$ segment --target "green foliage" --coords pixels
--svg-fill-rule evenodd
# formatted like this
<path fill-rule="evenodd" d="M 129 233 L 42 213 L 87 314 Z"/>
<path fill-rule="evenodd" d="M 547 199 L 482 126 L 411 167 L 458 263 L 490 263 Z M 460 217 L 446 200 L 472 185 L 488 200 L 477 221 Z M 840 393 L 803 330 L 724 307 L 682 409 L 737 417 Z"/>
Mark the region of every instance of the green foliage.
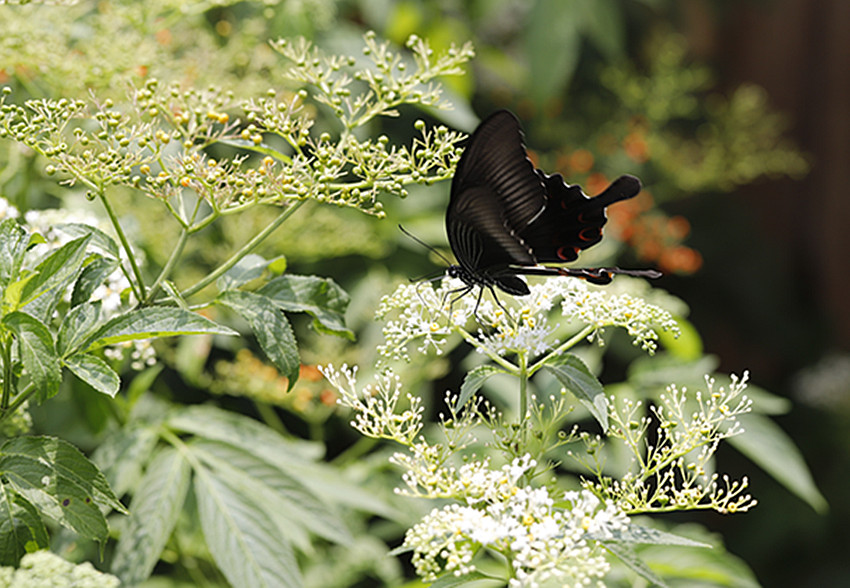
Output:
<path fill-rule="evenodd" d="M 711 82 L 706 69 L 689 66 L 674 44 L 650 46 L 643 67 L 631 67 L 624 8 L 618 1 L 532 2 L 518 18 L 515 3 L 483 0 L 445 14 L 432 3 L 333 2 L 326 0 L 250 2 L 81 2 L 72 7 L 14 6 L 0 20 L 0 150 L 0 188 L 26 215 L 0 199 L 0 421 L 8 438 L 0 448 L 0 562 L 21 567 L 0 570 L 0 577 L 27 587 L 39 573 L 55 585 L 114 585 L 118 580 L 43 552 L 73 535 L 77 557 L 101 561 L 126 585 L 151 582 L 246 586 L 401 585 L 404 573 L 387 548 L 402 541 L 420 575 L 443 587 L 508 577 L 514 551 L 500 538 L 470 540 L 444 524 L 451 514 L 483 513 L 498 521 L 499 506 L 546 506 L 512 522 L 543 538 L 544 521 L 562 524 L 560 560 L 578 579 L 597 579 L 614 562 L 609 578 L 627 584 L 713 576 L 720 585 L 748 585 L 748 570 L 718 547 L 707 555 L 705 534 L 658 529 L 653 521 L 625 522 L 624 511 L 608 504 L 641 496 L 634 486 L 614 486 L 632 471 L 624 456 L 651 457 L 630 433 L 644 434 L 668 384 L 713 371 L 683 304 L 633 283 L 610 295 L 562 285 L 564 324 L 545 330 L 554 313 L 531 320 L 532 312 L 506 318 L 484 304 L 482 331 L 460 326 L 429 288 L 402 288 L 381 304 L 381 318 L 400 313 L 384 325 L 372 318 L 369 303 L 400 279 L 388 268 L 349 263 L 352 253 L 388 260 L 393 240 L 372 221 L 391 215 L 417 215 L 429 236 L 443 223 L 439 183 L 451 177 L 464 134 L 433 123 L 434 118 L 468 130 L 475 123 L 469 101 L 514 102 L 530 115 L 530 135 L 587 149 L 538 153 L 542 159 L 565 160 L 572 182 L 615 171 L 648 172 L 666 199 L 686 190 L 726 189 L 763 175 L 803 173 L 805 162 L 782 141 L 780 119 L 765 111 L 766 98 L 751 87 L 704 101 Z M 713 452 L 693 453 L 724 438 L 812 505 L 824 504 L 798 451 L 767 416 L 788 409 L 778 399 L 756 391 L 755 413 L 739 416 L 748 433 L 669 418 L 670 429 L 701 433 L 664 454 L 657 465 L 672 476 L 640 479 L 682 491 L 681 508 L 746 509 L 713 492 L 687 494 L 691 464 L 712 473 Z M 330 390 L 313 363 L 353 360 L 378 376 L 377 385 L 359 395 L 352 371 L 326 372 L 339 391 Z M 448 417 L 429 424 L 424 416 L 441 410 L 423 384 L 442 380 L 450 368 L 465 372 L 459 394 L 445 397 Z M 469 549 L 479 570 L 452 569 L 425 545 Z M 602 346 L 629 366 L 626 382 L 613 386 L 602 375 Z M 104 222 L 62 212 L 52 216 L 28 208 L 75 203 L 102 210 Z M 452 354 L 400 368 L 396 378 L 382 371 L 388 361 L 431 349 Z M 386 451 L 373 439 L 396 440 L 408 449 L 390 458 L 407 472 L 396 496 Z M 471 37 L 480 48 L 480 76 L 452 79 L 473 56 Z M 627 414 L 613 412 L 606 397 L 611 394 L 644 402 Z M 384 28 L 394 43 L 352 30 L 363 23 Z M 560 107 L 572 113 L 570 123 L 535 119 Z M 632 513 L 664 510 L 658 502 L 631 500 Z M 26 437 L 31 411 L 46 435 Z M 365 438 L 352 442 L 343 423 L 350 418 Z M 463 356 L 462 341 L 480 350 L 488 361 Z M 88 542 L 114 541 L 104 560 Z M 567 461 L 592 473 L 583 480 L 566 470 Z M 664 354 L 635 361 L 636 349 Z M 419 252 L 403 277 L 418 274 Z M 512 98 L 494 80 L 532 100 Z M 584 540 L 590 552 L 567 556 Z M 434 496 L 446 507 L 426 513 Z M 466 300 L 453 309 L 469 318 Z M 580 430 L 606 431 L 605 441 Z M 69 440 L 93 453 L 90 461 Z M 689 553 L 687 564 L 667 560 Z"/>

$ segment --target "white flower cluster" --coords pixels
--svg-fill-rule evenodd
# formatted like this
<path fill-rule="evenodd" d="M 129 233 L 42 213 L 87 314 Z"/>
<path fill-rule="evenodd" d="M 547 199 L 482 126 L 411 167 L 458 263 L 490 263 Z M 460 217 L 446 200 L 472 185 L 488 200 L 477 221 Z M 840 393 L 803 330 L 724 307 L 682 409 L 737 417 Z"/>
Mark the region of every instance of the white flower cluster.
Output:
<path fill-rule="evenodd" d="M 611 402 L 609 438 L 620 439 L 632 454 L 632 461 L 636 467 L 618 480 L 603 476 L 599 463 L 590 468 L 598 475 L 598 481 L 585 481 L 584 485 L 600 495 L 609 497 L 630 513 L 657 512 L 694 509 L 710 509 L 723 513 L 744 512 L 758 503 L 747 491 L 748 478 L 736 481 L 712 471 L 711 463 L 721 440 L 744 432 L 736 417 L 751 411 L 752 401 L 743 393 L 747 386 L 748 375 L 739 378 L 733 375 L 729 386 L 716 387 L 715 379 L 706 376 L 707 391 L 689 394 L 686 388 L 679 389 L 672 384 L 659 398 L 659 403 L 650 408 L 653 417 L 641 415 L 644 404 L 626 399 Z M 648 430 L 653 422 L 657 427 L 650 444 Z M 586 439 L 586 445 L 599 444 L 599 439 Z"/>
<path fill-rule="evenodd" d="M 555 580 L 562 586 L 584 586 L 606 574 L 610 567 L 595 539 L 612 537 L 628 525 L 629 519 L 611 503 L 603 503 L 587 490 L 563 493 L 556 500 L 547 488 L 536 488 L 520 484 L 524 474 L 536 466 L 536 462 L 527 455 L 497 470 L 489 470 L 485 462 L 457 469 L 456 486 L 464 489 L 461 502 L 434 509 L 407 533 L 402 548 L 413 552 L 412 561 L 418 574 L 428 582 L 445 573 L 461 576 L 475 571 L 474 557 L 482 550 L 500 553 L 512 566 L 511 587 L 533 587 Z"/>
<path fill-rule="evenodd" d="M 457 293 L 465 288 L 461 281 L 446 277 L 436 289 L 424 284 L 399 286 L 394 293 L 382 299 L 377 314 L 382 319 L 397 311 L 398 317 L 388 321 L 384 329 L 385 344 L 379 347 L 379 353 L 388 358 L 409 360 L 409 343 L 422 341 L 415 351 L 422 353 L 433 347 L 439 355 L 448 336 L 456 332 L 464 334 L 468 321 L 474 317 L 480 325 L 493 331 L 486 335 L 480 328 L 475 345 L 479 351 L 502 356 L 520 351 L 534 357 L 545 353 L 560 343 L 551 336 L 557 326 L 551 323 L 550 312 L 560 300 L 561 315 L 569 321 L 576 321 L 590 328 L 588 337 L 592 339 L 607 326 L 624 327 L 636 344 L 651 353 L 657 349 L 658 330 L 677 331 L 677 324 L 670 313 L 641 299 L 624 294 L 616 294 L 591 286 L 579 279 L 550 279 L 529 285 L 530 295 L 522 297 L 503 296 L 497 304 L 488 295 L 479 297 L 475 292 L 459 297 Z"/>
<path fill-rule="evenodd" d="M 358 391 L 356 379 L 357 367 L 351 368 L 344 364 L 338 371 L 331 364 L 317 368 L 340 393 L 339 404 L 351 408 L 356 416 L 350 425 L 367 437 L 392 439 L 402 443 L 412 443 L 421 430 L 423 409 L 420 398 L 408 394 L 404 396 L 410 407 L 396 414 L 399 403 L 402 399 L 400 378 L 390 371 L 376 375 L 376 384 L 366 386 L 362 392 Z"/>

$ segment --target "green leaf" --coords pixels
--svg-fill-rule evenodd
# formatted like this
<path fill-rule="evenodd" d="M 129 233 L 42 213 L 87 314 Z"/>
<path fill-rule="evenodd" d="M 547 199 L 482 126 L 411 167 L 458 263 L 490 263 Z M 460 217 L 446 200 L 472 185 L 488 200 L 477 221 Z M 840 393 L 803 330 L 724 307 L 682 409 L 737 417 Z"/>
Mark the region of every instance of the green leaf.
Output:
<path fill-rule="evenodd" d="M 429 588 L 458 588 L 468 586 L 476 588 L 497 587 L 502 587 L 506 585 L 503 579 L 489 577 L 481 572 L 475 571 L 457 576 L 452 573 L 444 574 L 432 583 L 428 584 Z"/>
<path fill-rule="evenodd" d="M 176 450 L 170 447 L 158 452 L 148 465 L 147 469 L 134 494 L 130 507 L 130 516 L 117 544 L 111 570 L 116 575 L 126 584 L 135 585 L 147 579 L 151 574 L 175 526 L 188 493 L 191 471 L 188 461 Z"/>
<path fill-rule="evenodd" d="M 575 395 L 578 400 L 585 406 L 599 423 L 605 432 L 608 428 L 608 405 L 602 385 L 580 358 L 571 354 L 563 354 L 549 359 L 542 367 L 553 374 L 559 381 L 563 387 Z"/>
<path fill-rule="evenodd" d="M 625 34 L 624 11 L 621 5 L 615 0 L 591 0 L 582 2 L 585 15 L 583 19 L 585 25 L 584 30 L 587 36 L 593 43 L 606 57 L 610 61 L 614 61 L 623 56 L 626 39 Z"/>
<path fill-rule="evenodd" d="M 712 548 L 712 545 L 694 540 L 689 538 L 650 527 L 646 527 L 632 523 L 624 528 L 613 532 L 611 538 L 599 538 L 589 535 L 590 538 L 606 544 L 610 541 L 633 544 L 647 544 L 681 546 L 693 547 Z"/>
<path fill-rule="evenodd" d="M 281 309 L 288 312 L 306 312 L 314 318 L 313 325 L 317 331 L 343 336 L 349 339 L 354 340 L 354 334 L 345 327 L 344 314 L 349 303 L 349 295 L 331 279 L 313 276 L 284 275 L 270 281 L 258 290 L 257 293 L 266 296 Z"/>
<path fill-rule="evenodd" d="M 82 269 L 86 254 L 86 248 L 90 240 L 87 236 L 70 241 L 54 251 L 37 266 L 35 277 L 27 283 L 22 292 L 20 304 L 21 309 L 49 291 L 55 290 L 58 297 L 73 281 Z"/>
<path fill-rule="evenodd" d="M 18 280 L 29 241 L 28 233 L 15 219 L 7 218 L 0 222 L 0 287 L 6 288 L 10 283 Z"/>
<path fill-rule="evenodd" d="M 92 459 L 100 468 L 116 495 L 121 496 L 137 486 L 142 476 L 143 469 L 149 460 L 159 438 L 157 431 L 151 426 L 126 426 L 115 430 L 105 437 L 92 454 Z"/>
<path fill-rule="evenodd" d="M 99 469 L 72 445 L 58 438 L 32 436 L 12 439 L 0 446 L 0 473 L 14 489 L 36 506 L 41 513 L 50 517 L 83 537 L 101 542 L 108 538 L 108 527 L 101 509 L 114 509 L 126 514 L 125 509 L 114 494 Z"/>
<path fill-rule="evenodd" d="M 198 405 L 175 410 L 166 422 L 167 426 L 175 430 L 212 440 L 221 441 L 251 451 L 272 463 L 288 467 L 295 463 L 311 462 L 324 456 L 322 444 L 288 440 L 272 429 L 251 418 L 211 406 Z"/>
<path fill-rule="evenodd" d="M 219 477 L 215 472 L 204 467 L 195 469 L 194 487 L 202 530 L 209 550 L 219 568 L 232 586 L 249 586 L 253 588 L 299 588 L 302 584 L 299 571 L 291 545 L 285 539 L 278 528 L 252 497 L 244 495 L 234 485 L 235 480 Z"/>
<path fill-rule="evenodd" d="M 266 259 L 259 255 L 255 254 L 250 254 L 243 258 L 216 281 L 219 291 L 232 290 L 236 289 L 252 281 L 261 277 L 264 273 L 269 263 Z"/>
<path fill-rule="evenodd" d="M 257 503 L 268 512 L 268 516 L 276 520 L 281 530 L 288 539 L 307 548 L 308 544 L 303 528 L 334 543 L 349 543 L 352 538 L 339 514 L 328 504 L 320 499 L 296 477 L 288 471 L 256 455 L 252 448 L 244 448 L 215 441 L 199 440 L 191 444 L 193 451 L 220 475 L 236 480 L 251 480 L 256 482 L 257 489 L 253 494 Z"/>
<path fill-rule="evenodd" d="M 9 566 L 16 566 L 23 554 L 41 549 L 46 549 L 49 545 L 49 539 L 46 528 L 36 508 L 22 496 L 4 484 L 0 484 L 0 565 Z"/>
<path fill-rule="evenodd" d="M 61 358 L 78 352 L 88 341 L 93 332 L 101 326 L 101 303 L 98 301 L 81 304 L 73 308 L 65 315 L 59 328 L 56 343 L 56 351 Z"/>
<path fill-rule="evenodd" d="M 669 354 L 684 362 L 694 362 L 703 357 L 703 343 L 699 333 L 692 323 L 683 317 L 676 315 L 675 320 L 678 327 L 678 336 L 671 331 L 658 330 L 658 336 L 660 342 Z"/>
<path fill-rule="evenodd" d="M 612 553 L 630 569 L 652 584 L 664 588 L 668 586 L 657 574 L 655 574 L 643 560 L 639 558 L 630 544 L 612 542 L 610 543 L 603 543 L 604 547 Z"/>
<path fill-rule="evenodd" d="M 53 396 L 58 392 L 61 379 L 61 371 L 59 359 L 54 349 L 54 344 L 51 334 L 45 325 L 35 318 L 24 312 L 16 311 L 5 316 L 2 323 L 15 334 L 20 352 L 21 361 L 37 391 L 37 400 L 42 401 Z"/>
<path fill-rule="evenodd" d="M 79 378 L 99 392 L 106 394 L 111 397 L 115 396 L 119 390 L 120 386 L 120 379 L 117 373 L 105 362 L 99 358 L 93 355 L 85 353 L 80 353 L 67 358 L 63 362 L 66 367 Z"/>
<path fill-rule="evenodd" d="M 150 307 L 133 310 L 112 318 L 93 334 L 89 336 L 85 351 L 91 351 L 106 346 L 132 340 L 183 335 L 206 334 L 238 335 L 239 334 L 227 327 L 216 323 L 196 313 L 179 308 Z"/>
<path fill-rule="evenodd" d="M 816 512 L 823 513 L 828 510 L 828 504 L 816 485 L 800 451 L 784 431 L 769 418 L 758 414 L 740 415 L 737 419 L 745 433 L 728 438 L 729 443 L 763 469 L 789 490 L 809 504 Z"/>
<path fill-rule="evenodd" d="M 531 99 L 537 104 L 541 105 L 563 92 L 572 77 L 579 60 L 581 43 L 582 11 L 575 1 L 567 3 L 557 0 L 537 0 L 532 6 L 525 28 L 525 45 L 529 63 L 527 85 Z"/>
<path fill-rule="evenodd" d="M 114 259 L 120 259 L 120 248 L 114 239 L 106 233 L 94 226 L 82 223 L 61 223 L 53 227 L 74 238 L 90 237 L 90 244 L 100 249 Z"/>
<path fill-rule="evenodd" d="M 488 378 L 496 374 L 500 374 L 508 373 L 498 367 L 490 365 L 482 365 L 473 369 L 467 373 L 461 386 L 460 392 L 454 407 L 456 411 L 462 408 L 483 385 Z"/>
<path fill-rule="evenodd" d="M 216 300 L 240 314 L 249 324 L 263 350 L 269 359 L 288 380 L 288 389 L 291 389 L 297 380 L 299 374 L 300 362 L 296 341 L 290 325 L 280 308 L 270 298 L 257 293 L 230 290 L 220 293 Z"/>
<path fill-rule="evenodd" d="M 71 299 L 71 305 L 74 307 L 89 300 L 96 289 L 104 283 L 108 277 L 118 269 L 119 263 L 115 260 L 97 256 L 89 263 L 83 269 L 74 286 Z"/>

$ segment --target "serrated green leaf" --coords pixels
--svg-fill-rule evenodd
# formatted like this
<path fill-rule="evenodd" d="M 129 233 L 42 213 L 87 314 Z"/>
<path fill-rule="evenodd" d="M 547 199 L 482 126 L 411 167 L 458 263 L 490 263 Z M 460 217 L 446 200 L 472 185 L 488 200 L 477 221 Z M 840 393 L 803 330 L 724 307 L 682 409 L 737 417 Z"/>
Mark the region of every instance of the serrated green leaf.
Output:
<path fill-rule="evenodd" d="M 101 301 L 81 304 L 73 308 L 64 316 L 58 332 L 56 343 L 56 352 L 61 357 L 65 357 L 79 351 L 82 346 L 86 344 L 93 332 L 101 326 Z"/>
<path fill-rule="evenodd" d="M 26 284 L 21 294 L 20 309 L 25 307 L 49 291 L 54 290 L 57 297 L 70 285 L 82 269 L 86 254 L 86 248 L 90 239 L 87 235 L 69 242 L 54 251 L 36 267 L 36 276 Z"/>
<path fill-rule="evenodd" d="M 127 341 L 134 340 L 182 335 L 205 334 L 237 335 L 238 333 L 227 327 L 216 323 L 196 313 L 182 309 L 169 307 L 148 307 L 133 310 L 112 318 L 93 334 L 88 337 L 88 344 L 84 350 L 91 351 L 106 346 Z"/>
<path fill-rule="evenodd" d="M 216 284 L 219 291 L 232 290 L 236 289 L 262 276 L 266 269 L 269 263 L 266 259 L 259 255 L 255 254 L 249 254 L 244 257 L 217 280 Z"/>
<path fill-rule="evenodd" d="M 49 516 L 61 524 L 84 537 L 101 542 L 105 541 L 108 535 L 107 522 L 100 509 L 114 509 L 126 514 L 125 509 L 114 494 L 99 469 L 72 445 L 58 438 L 31 436 L 12 439 L 0 446 L 0 473 L 14 489 L 36 506 L 42 514 Z"/>
<path fill-rule="evenodd" d="M 613 531 L 611 538 L 597 538 L 590 534 L 589 538 L 597 540 L 605 544 L 610 541 L 633 544 L 649 544 L 693 547 L 712 548 L 710 544 L 696 541 L 692 539 L 650 527 L 643 526 L 632 523 L 620 530 Z"/>
<path fill-rule="evenodd" d="M 7 218 L 0 221 L 0 286 L 5 288 L 11 283 L 18 280 L 29 240 L 28 232 L 14 219 Z"/>
<path fill-rule="evenodd" d="M 473 588 L 485 588 L 489 586 L 498 587 L 506 586 L 504 580 L 489 577 L 482 573 L 477 571 L 467 573 L 457 576 L 452 573 L 445 574 L 433 582 L 429 584 L 429 588 L 457 588 L 465 586 L 469 586 Z"/>
<path fill-rule="evenodd" d="M 142 476 L 142 472 L 149 459 L 159 439 L 159 435 L 153 426 L 126 426 L 115 430 L 104 438 L 92 454 L 92 459 L 100 468 L 116 495 L 121 496 L 137 486 Z"/>
<path fill-rule="evenodd" d="M 462 383 L 459 395 L 456 401 L 454 409 L 457 411 L 464 406 L 483 385 L 488 378 L 496 374 L 502 374 L 506 373 L 503 369 L 492 365 L 482 365 L 476 367 L 466 374 Z"/>
<path fill-rule="evenodd" d="M 252 450 L 216 441 L 198 440 L 191 443 L 191 448 L 199 454 L 206 464 L 223 476 L 238 480 L 254 480 L 259 488 L 253 494 L 258 504 L 268 511 L 270 517 L 278 520 L 278 525 L 287 538 L 306 549 L 309 543 L 303 529 L 333 542 L 348 543 L 352 538 L 340 516 L 331 505 L 321 500 L 296 477 L 283 468 L 277 466 L 259 456 Z"/>
<path fill-rule="evenodd" d="M 344 315 L 350 300 L 348 294 L 331 279 L 314 276 L 284 275 L 273 279 L 259 289 L 257 293 L 266 296 L 282 310 L 289 312 L 306 312 L 314 318 L 313 326 L 317 331 L 343 336 L 353 340 L 354 334 L 346 328 Z"/>
<path fill-rule="evenodd" d="M 175 526 L 188 493 L 191 470 L 189 463 L 177 450 L 169 447 L 159 452 L 150 462 L 134 494 L 130 507 L 130 516 L 117 544 L 111 568 L 111 572 L 119 577 L 125 584 L 135 585 L 147 579 L 151 574 Z"/>
<path fill-rule="evenodd" d="M 292 547 L 285 539 L 278 528 L 263 509 L 258 506 L 251 496 L 245 496 L 231 484 L 235 481 L 220 477 L 213 471 L 202 466 L 195 470 L 194 486 L 200 521 L 206 543 L 217 565 L 232 586 L 249 586 L 253 588 L 300 588 L 302 582 Z"/>
<path fill-rule="evenodd" d="M 88 384 L 94 389 L 113 398 L 120 389 L 120 378 L 116 372 L 105 362 L 99 358 L 93 355 L 85 353 L 80 353 L 67 358 L 63 362 L 66 367 L 79 378 Z"/>
<path fill-rule="evenodd" d="M 607 549 L 630 569 L 653 585 L 663 588 L 667 588 L 668 585 L 656 574 L 655 574 L 643 560 L 639 558 L 630 544 L 611 542 L 613 543 L 603 543 L 604 547 Z"/>
<path fill-rule="evenodd" d="M 89 301 L 95 290 L 105 282 L 108 277 L 118 269 L 119 265 L 117 260 L 98 256 L 85 266 L 76 281 L 72 293 L 71 302 L 72 308 Z"/>
<path fill-rule="evenodd" d="M 36 508 L 22 496 L 4 484 L 0 484 L 0 565 L 9 566 L 16 566 L 23 554 L 40 549 L 46 549 L 49 545 L 49 539 L 46 528 Z"/>
<path fill-rule="evenodd" d="M 744 433 L 727 438 L 729 443 L 763 469 L 790 491 L 806 502 L 817 512 L 822 513 L 828 511 L 828 503 L 817 487 L 801 453 L 792 440 L 778 425 L 769 418 L 758 414 L 751 413 L 738 416 L 737 420 L 744 429 Z"/>
<path fill-rule="evenodd" d="M 563 387 L 575 395 L 578 400 L 585 406 L 601 426 L 604 432 L 608 430 L 608 407 L 603 386 L 579 357 L 571 354 L 563 354 L 549 359 L 542 367 L 554 375 Z"/>
<path fill-rule="evenodd" d="M 312 462 L 324 456 L 322 444 L 288 440 L 270 428 L 251 418 L 211 406 L 198 405 L 175 410 L 166 421 L 166 425 L 175 430 L 212 440 L 228 443 L 256 453 L 271 462 L 286 467 L 295 463 Z"/>
<path fill-rule="evenodd" d="M 95 246 L 114 259 L 120 259 L 120 248 L 114 239 L 106 233 L 94 226 L 82 223 L 62 223 L 55 225 L 55 228 L 74 238 L 89 237 L 91 245 Z"/>
<path fill-rule="evenodd" d="M 45 325 L 35 318 L 24 312 L 16 311 L 6 315 L 3 319 L 3 324 L 15 334 L 20 353 L 21 361 L 37 391 L 36 398 L 40 401 L 50 398 L 58 392 L 61 381 L 61 369 L 58 357 L 54 348 L 54 343 L 50 332 Z"/>
<path fill-rule="evenodd" d="M 296 341 L 290 325 L 280 308 L 269 298 L 259 293 L 229 290 L 219 294 L 217 301 L 231 308 L 243 317 L 249 324 L 266 356 L 288 380 L 288 389 L 292 388 L 299 376 L 300 362 Z"/>

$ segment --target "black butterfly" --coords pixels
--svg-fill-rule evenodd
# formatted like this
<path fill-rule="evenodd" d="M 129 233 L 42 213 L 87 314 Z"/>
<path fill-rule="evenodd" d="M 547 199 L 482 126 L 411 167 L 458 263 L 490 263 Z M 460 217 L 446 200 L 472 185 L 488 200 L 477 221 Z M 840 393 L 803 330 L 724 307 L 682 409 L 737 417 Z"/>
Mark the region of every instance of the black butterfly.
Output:
<path fill-rule="evenodd" d="M 493 290 L 494 285 L 510 295 L 529 295 L 529 287 L 518 275 L 557 275 L 579 277 L 596 284 L 608 284 L 616 274 L 655 278 L 662 274 L 654 270 L 626 270 L 618 268 L 556 268 L 538 264 L 574 262 L 581 250 L 591 247 L 602 239 L 602 228 L 606 222 L 605 208 L 613 203 L 636 196 L 641 191 L 641 182 L 633 176 L 623 175 L 596 197 L 588 198 L 578 185 L 567 185 L 560 174 L 548 175 L 535 168 L 527 156 L 519 120 L 510 112 L 502 109 L 484 120 L 473 133 L 459 162 L 452 183 L 450 200 L 446 215 L 446 226 L 449 244 L 459 264 L 448 267 L 448 274 L 465 282 L 461 296 L 477 286 Z"/>

